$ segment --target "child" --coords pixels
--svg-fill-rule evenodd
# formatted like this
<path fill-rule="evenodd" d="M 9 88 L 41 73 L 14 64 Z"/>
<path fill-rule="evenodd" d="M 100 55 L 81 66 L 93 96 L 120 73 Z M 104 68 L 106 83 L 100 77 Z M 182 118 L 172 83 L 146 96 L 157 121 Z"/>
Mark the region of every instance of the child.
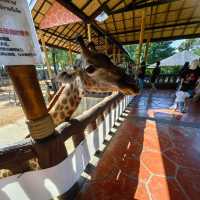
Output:
<path fill-rule="evenodd" d="M 185 111 L 185 104 L 186 98 L 189 98 L 190 96 L 190 95 L 187 90 L 185 86 L 184 85 L 183 83 L 179 91 L 176 92 L 176 97 L 174 105 L 169 108 L 173 109 L 177 109 L 178 107 L 178 110 L 182 113 L 186 112 Z"/>

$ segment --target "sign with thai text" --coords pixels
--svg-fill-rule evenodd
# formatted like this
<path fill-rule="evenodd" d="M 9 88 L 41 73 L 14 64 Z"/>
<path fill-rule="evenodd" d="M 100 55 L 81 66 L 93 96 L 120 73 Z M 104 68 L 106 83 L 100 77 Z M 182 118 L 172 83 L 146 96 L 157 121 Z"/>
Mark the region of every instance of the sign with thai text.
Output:
<path fill-rule="evenodd" d="M 5 65 L 27 65 L 42 64 L 43 62 L 41 54 L 40 46 L 38 42 L 34 25 L 30 11 L 28 5 L 27 0 L 0 0 L 0 64 Z"/>

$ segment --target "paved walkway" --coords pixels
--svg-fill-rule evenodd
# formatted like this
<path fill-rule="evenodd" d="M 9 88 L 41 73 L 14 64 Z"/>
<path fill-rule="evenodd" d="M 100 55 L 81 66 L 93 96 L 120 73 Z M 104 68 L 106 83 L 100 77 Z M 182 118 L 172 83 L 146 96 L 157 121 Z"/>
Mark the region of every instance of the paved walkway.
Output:
<path fill-rule="evenodd" d="M 159 91 L 152 93 L 145 93 L 141 96 L 136 98 L 126 111 L 129 115 L 119 128 L 116 134 L 111 141 L 100 160 L 96 168 L 91 175 L 91 180 L 85 184 L 82 190 L 78 196 L 78 199 L 87 200 L 129 200 L 133 199 L 142 200 L 200 200 L 200 108 L 199 104 L 189 106 L 188 113 L 183 115 L 177 112 L 174 112 L 168 109 L 173 102 L 173 93 L 168 91 Z"/>
<path fill-rule="evenodd" d="M 11 124 L 0 127 L 0 147 L 2 147 L 13 144 L 14 143 L 18 142 L 24 138 L 26 137 L 29 132 L 27 127 L 25 123 L 25 119 L 23 118 L 17 121 L 13 124 Z"/>

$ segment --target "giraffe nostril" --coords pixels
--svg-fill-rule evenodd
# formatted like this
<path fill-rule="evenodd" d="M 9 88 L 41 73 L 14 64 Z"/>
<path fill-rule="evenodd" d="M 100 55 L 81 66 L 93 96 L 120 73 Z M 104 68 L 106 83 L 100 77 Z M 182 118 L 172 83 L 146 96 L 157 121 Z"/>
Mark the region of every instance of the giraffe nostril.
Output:
<path fill-rule="evenodd" d="M 96 69 L 95 68 L 93 65 L 90 65 L 85 69 L 88 74 L 90 74 L 94 73 Z"/>
<path fill-rule="evenodd" d="M 72 78 L 72 74 L 69 74 L 67 75 L 70 80 Z"/>

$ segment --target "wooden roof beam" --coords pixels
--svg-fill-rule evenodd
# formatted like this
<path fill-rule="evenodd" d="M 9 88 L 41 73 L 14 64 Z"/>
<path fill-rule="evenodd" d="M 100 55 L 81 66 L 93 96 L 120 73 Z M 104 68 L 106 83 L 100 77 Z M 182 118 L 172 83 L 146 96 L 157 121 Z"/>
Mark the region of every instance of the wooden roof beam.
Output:
<path fill-rule="evenodd" d="M 42 30 L 37 27 L 36 26 L 36 30 L 39 30 L 45 33 L 47 33 L 54 36 L 64 40 L 67 41 L 74 42 L 74 40 L 73 39 L 69 39 L 58 34 L 50 31 L 48 29 L 44 30 Z"/>
<path fill-rule="evenodd" d="M 196 38 L 200 37 L 200 33 L 195 34 L 183 35 L 179 36 L 167 37 L 157 38 L 151 39 L 151 42 L 156 42 L 165 41 L 174 40 L 187 39 Z M 122 42 L 123 45 L 134 44 L 138 44 L 139 40 L 135 40 L 135 41 Z M 147 41 L 145 38 L 144 42 L 148 42 Z"/>
<path fill-rule="evenodd" d="M 200 21 L 199 20 L 197 21 L 183 23 L 173 24 L 165 25 L 150 27 L 145 28 L 146 32 L 148 30 L 153 30 L 167 28 L 175 27 L 178 26 L 176 27 L 182 26 L 200 24 Z M 128 33 L 140 32 L 140 29 L 137 29 L 133 30 L 125 31 L 114 33 L 109 34 L 111 35 L 129 34 Z"/>
<path fill-rule="evenodd" d="M 149 7 L 156 6 L 163 4 L 170 3 L 174 1 L 178 1 L 176 0 L 156 0 L 158 1 L 144 2 L 142 1 L 137 3 L 136 1 L 136 3 L 132 3 L 132 2 L 125 7 L 114 11 L 109 11 L 112 13 L 110 14 L 115 14 L 123 12 L 133 11 L 134 10 L 141 9 Z"/>
<path fill-rule="evenodd" d="M 53 45 L 49 43 L 46 43 L 46 47 L 54 48 L 62 50 L 69 50 L 69 48 L 60 46 L 60 47 L 56 45 Z M 81 52 L 74 50 L 71 51 L 78 54 Z M 41 40 L 40 42 L 39 40 L 39 44 L 42 46 Z"/>
<path fill-rule="evenodd" d="M 86 23 L 90 23 L 92 28 L 100 35 L 104 37 L 106 37 L 104 36 L 108 34 L 103 30 L 103 29 L 99 27 L 97 23 L 92 19 L 89 17 L 81 10 L 72 3 L 70 1 L 64 0 L 57 0 L 59 3 L 76 15 L 80 18 Z M 108 40 L 112 43 L 113 43 L 120 49 L 125 53 L 127 54 L 127 53 L 120 43 L 113 38 L 112 36 L 108 36 Z"/>
<path fill-rule="evenodd" d="M 107 3 L 110 1 L 108 0 L 107 0 L 102 4 L 101 5 L 90 17 L 91 19 L 95 19 L 99 14 L 101 14 L 102 11 L 107 11 L 105 12 L 109 11 L 109 9 L 107 5 Z M 99 3 L 101 3 L 100 1 Z"/>

